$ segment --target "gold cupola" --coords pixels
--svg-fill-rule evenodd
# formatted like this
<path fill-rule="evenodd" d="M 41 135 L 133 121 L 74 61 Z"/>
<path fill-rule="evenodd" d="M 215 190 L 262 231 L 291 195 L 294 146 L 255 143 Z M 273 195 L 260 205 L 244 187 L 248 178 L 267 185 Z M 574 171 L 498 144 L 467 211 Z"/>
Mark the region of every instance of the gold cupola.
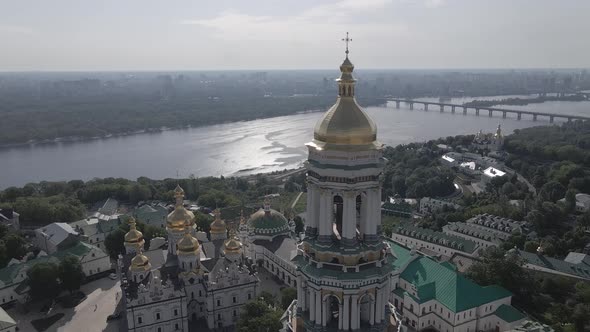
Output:
<path fill-rule="evenodd" d="M 227 232 L 227 228 L 226 224 L 221 218 L 221 214 L 219 208 L 214 211 L 215 218 L 213 222 L 211 223 L 210 228 L 210 233 L 213 234 L 226 234 Z"/>
<path fill-rule="evenodd" d="M 128 221 L 129 227 L 130 225 L 130 230 L 126 233 L 124 239 L 124 243 L 125 247 L 128 247 L 135 246 L 138 248 L 143 248 L 145 243 L 145 241 L 143 235 L 136 227 L 136 222 L 135 220 L 132 216 Z"/>
<path fill-rule="evenodd" d="M 148 257 L 144 255 L 143 254 L 141 249 L 140 248 L 137 252 L 135 257 L 131 260 L 131 264 L 129 268 L 131 272 L 146 272 L 151 270 L 151 264 L 149 261 Z"/>
<path fill-rule="evenodd" d="M 236 235 L 235 229 L 232 228 L 230 231 L 230 237 L 224 244 L 224 252 L 227 256 L 228 253 L 239 254 L 242 247 L 242 243 L 239 240 Z"/>
<path fill-rule="evenodd" d="M 338 97 L 336 102 L 324 115 L 317 123 L 314 130 L 314 140 L 311 144 L 320 149 L 348 149 L 355 146 L 361 146 L 365 148 L 378 147 L 381 145 L 376 141 L 377 133 L 376 126 L 372 119 L 363 111 L 356 101 L 354 96 L 355 92 L 355 80 L 352 75 L 354 67 L 348 57 L 348 42 L 352 40 L 348 36 L 342 40 L 346 41 L 346 57 L 340 67 L 341 75 L 337 80 L 338 86 Z"/>
<path fill-rule="evenodd" d="M 187 224 L 185 227 L 185 233 L 183 237 L 176 243 L 177 249 L 177 255 L 199 255 L 200 250 L 200 246 L 198 240 L 191 235 L 190 230 L 190 226 Z"/>
<path fill-rule="evenodd" d="M 187 223 L 192 226 L 194 223 L 194 214 L 183 207 L 184 191 L 178 184 L 174 192 L 176 202 L 174 211 L 170 213 L 167 217 L 167 227 L 171 229 L 176 230 L 182 231 Z"/>

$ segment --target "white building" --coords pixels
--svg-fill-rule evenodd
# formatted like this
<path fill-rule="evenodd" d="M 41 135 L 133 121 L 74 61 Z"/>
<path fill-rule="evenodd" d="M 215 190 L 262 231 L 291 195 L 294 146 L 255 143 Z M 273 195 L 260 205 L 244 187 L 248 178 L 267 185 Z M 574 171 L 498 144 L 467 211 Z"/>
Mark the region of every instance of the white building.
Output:
<path fill-rule="evenodd" d="M 506 218 L 488 214 L 480 214 L 468 219 L 465 223 L 461 222 L 457 222 L 449 223 L 443 227 L 443 232 L 447 234 L 460 237 L 474 242 L 484 248 L 492 246 L 497 246 L 509 238 L 512 234 L 520 234 L 527 235 L 528 231 L 525 223 Z"/>
<path fill-rule="evenodd" d="M 460 237 L 439 232 L 428 229 L 415 226 L 408 222 L 403 222 L 394 227 L 391 239 L 408 247 L 412 247 L 431 256 L 440 256 L 449 258 L 456 254 L 459 254 L 470 257 L 475 257 L 479 256 L 479 250 L 481 247 L 478 243 Z"/>
<path fill-rule="evenodd" d="M 461 208 L 461 206 L 457 204 L 443 200 L 426 197 L 422 197 L 419 202 L 419 212 L 423 214 L 428 214 L 436 212 L 442 211 L 447 208 L 456 210 Z"/>
<path fill-rule="evenodd" d="M 82 240 L 98 247 L 104 249 L 104 240 L 110 233 L 118 229 L 121 225 L 120 214 L 108 215 L 97 212 L 86 218 L 69 224 L 74 230 L 80 234 Z"/>
<path fill-rule="evenodd" d="M 307 144 L 309 156 L 305 164 L 308 184 L 306 222 L 306 235 L 299 247 L 294 261 L 297 265 L 297 317 L 291 324 L 297 331 L 322 331 L 328 328 L 344 331 L 357 330 L 361 328 L 385 330 L 390 323 L 388 300 L 392 288 L 393 266 L 387 263 L 390 258 L 389 246 L 381 240 L 381 184 L 380 180 L 385 162 L 383 155 L 383 145 L 376 140 L 376 125 L 359 106 L 354 98 L 355 80 L 352 75 L 354 67 L 347 56 L 340 67 L 341 75 L 338 81 L 338 98 L 335 105 L 319 120 L 315 128 L 313 141 Z"/>
<path fill-rule="evenodd" d="M 497 128 L 495 133 L 483 133 L 481 129 L 475 136 L 472 145 L 480 149 L 486 149 L 492 151 L 498 151 L 502 149 L 504 142 L 504 137 L 501 130 L 501 125 L 499 124 Z"/>
<path fill-rule="evenodd" d="M 129 331 L 152 331 L 156 332 L 179 331 L 188 331 L 190 325 L 203 321 L 208 329 L 227 328 L 235 324 L 239 318 L 241 306 L 256 297 L 259 292 L 259 279 L 252 268 L 243 257 L 242 245 L 232 232 L 228 240 L 227 227 L 218 210 L 215 211 L 215 219 L 211 226 L 211 241 L 204 238 L 202 244 L 195 237 L 194 214 L 183 207 L 184 191 L 178 186 L 175 191 L 176 203 L 174 211 L 168 215 L 166 225 L 169 246 L 167 251 L 157 250 L 143 254 L 143 247 L 145 242 L 141 233 L 136 229 L 134 219 L 130 219 L 130 230 L 125 237 L 125 247 L 128 254 L 119 260 L 119 267 L 123 281 L 122 285 L 126 310 L 127 326 Z"/>
<path fill-rule="evenodd" d="M 36 246 L 47 253 L 51 254 L 72 245 L 80 239 L 79 233 L 72 228 L 68 223 L 53 223 L 40 228 L 39 228 L 34 231 L 35 236 L 32 242 Z"/>
<path fill-rule="evenodd" d="M 590 209 L 590 195 L 588 194 L 583 193 L 579 193 L 575 195 L 575 201 L 576 199 L 575 206 L 575 211 L 579 213 L 584 213 L 589 211 Z M 561 202 L 565 202 L 565 198 L 558 200 Z"/>
<path fill-rule="evenodd" d="M 62 259 L 68 255 L 72 255 L 78 258 L 81 264 L 84 273 L 86 277 L 91 277 L 97 274 L 111 270 L 110 258 L 105 252 L 98 248 L 84 242 L 78 241 L 70 247 L 56 252 L 50 255 L 42 256 L 23 262 L 12 264 L 0 270 L 0 304 L 8 303 L 14 301 L 24 302 L 27 298 L 29 288 L 23 282 L 27 277 L 27 271 L 37 263 L 48 262 L 59 264 Z"/>
<path fill-rule="evenodd" d="M 297 300 L 290 305 L 283 319 L 284 326 L 290 331 L 386 331 L 393 320 L 392 311 L 397 311 L 406 325 L 416 330 L 431 328 L 444 332 L 456 331 L 465 332 L 509 330 L 526 317 L 510 305 L 512 294 L 498 286 L 481 287 L 458 274 L 449 262 L 441 264 L 429 257 L 422 256 L 415 250 L 411 251 L 395 242 L 384 239 L 381 233 L 381 175 L 385 161 L 382 156 L 382 146 L 377 140 L 376 125 L 360 108 L 354 98 L 355 81 L 352 76 L 353 66 L 346 51 L 347 56 L 340 68 L 338 101 L 315 126 L 313 142 L 308 143 L 309 155 L 306 163 L 308 187 L 305 237 L 298 246 L 297 255 L 293 260 L 297 267 Z M 459 250 L 469 242 L 474 250 L 476 245 L 464 239 L 439 233 L 445 248 Z M 411 240 L 428 239 L 420 236 L 410 232 Z"/>

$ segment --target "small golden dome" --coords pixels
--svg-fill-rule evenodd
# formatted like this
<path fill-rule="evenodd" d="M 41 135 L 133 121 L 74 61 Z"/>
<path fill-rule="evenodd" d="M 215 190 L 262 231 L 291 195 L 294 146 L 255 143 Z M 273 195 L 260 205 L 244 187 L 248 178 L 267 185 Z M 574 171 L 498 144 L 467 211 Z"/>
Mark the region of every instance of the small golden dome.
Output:
<path fill-rule="evenodd" d="M 230 232 L 230 239 L 227 240 L 224 244 L 224 251 L 226 254 L 229 253 L 239 253 L 241 248 L 242 248 L 242 244 L 236 236 L 235 234 L 235 230 L 232 229 Z"/>
<path fill-rule="evenodd" d="M 136 229 L 136 223 L 135 219 L 132 216 L 128 221 L 129 226 L 130 224 L 130 231 L 126 233 L 124 238 L 125 244 L 138 244 L 143 241 L 144 241 L 142 233 Z"/>
<path fill-rule="evenodd" d="M 185 230 L 185 234 L 177 243 L 177 255 L 198 255 L 200 247 L 198 240 L 191 235 L 189 230 L 189 226 L 186 226 Z"/>
<path fill-rule="evenodd" d="M 149 261 L 148 257 L 142 254 L 140 249 L 140 251 L 138 251 L 136 255 L 131 261 L 130 270 L 134 272 L 147 271 L 151 270 L 151 264 Z"/>
<path fill-rule="evenodd" d="M 187 223 L 193 226 L 194 222 L 194 214 L 190 211 L 186 210 L 183 205 L 184 191 L 178 184 L 175 190 L 175 197 L 176 201 L 175 208 L 167 217 L 167 224 L 168 228 L 182 230 Z"/>
<path fill-rule="evenodd" d="M 214 234 L 222 234 L 227 232 L 227 227 L 225 223 L 221 218 L 219 208 L 214 211 L 215 216 L 215 220 L 211 223 L 210 228 L 210 232 Z"/>

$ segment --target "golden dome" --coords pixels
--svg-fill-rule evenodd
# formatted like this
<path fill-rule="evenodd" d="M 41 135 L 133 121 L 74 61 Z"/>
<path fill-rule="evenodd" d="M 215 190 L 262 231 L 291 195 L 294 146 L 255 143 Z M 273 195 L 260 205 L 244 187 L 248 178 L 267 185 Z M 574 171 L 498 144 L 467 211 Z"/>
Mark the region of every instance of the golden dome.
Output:
<path fill-rule="evenodd" d="M 186 226 L 185 230 L 185 234 L 177 243 L 177 255 L 198 255 L 200 247 L 198 240 L 191 235 L 189 230 L 189 226 Z"/>
<path fill-rule="evenodd" d="M 317 123 L 314 130 L 314 143 L 322 148 L 325 144 L 335 145 L 373 145 L 376 143 L 377 131 L 376 126 L 372 119 L 363 111 L 354 98 L 355 80 L 352 75 L 354 68 L 347 55 L 346 58 L 340 67 L 341 75 L 337 80 L 339 88 L 338 98 L 336 102 L 324 115 Z"/>
<path fill-rule="evenodd" d="M 142 233 L 136 229 L 136 223 L 135 219 L 132 217 L 128 220 L 128 224 L 130 225 L 130 231 L 126 233 L 124 238 L 125 244 L 129 245 L 132 244 L 139 244 L 144 241 Z"/>
<path fill-rule="evenodd" d="M 219 209 L 216 209 L 214 213 L 215 215 L 215 220 L 211 223 L 210 228 L 210 233 L 217 234 L 222 234 L 227 232 L 227 227 L 225 223 L 221 218 Z"/>
<path fill-rule="evenodd" d="M 242 244 L 236 236 L 235 234 L 235 230 L 232 229 L 230 232 L 230 239 L 227 240 L 224 244 L 224 251 L 226 254 L 229 253 L 239 253 L 241 248 L 242 248 Z"/>
<path fill-rule="evenodd" d="M 136 255 L 131 261 L 130 270 L 134 272 L 147 271 L 151 270 L 151 265 L 149 261 L 148 257 L 142 254 L 140 249 L 140 251 L 138 251 Z"/>
<path fill-rule="evenodd" d="M 183 205 L 184 191 L 178 184 L 175 190 L 175 195 L 176 203 L 175 209 L 167 217 L 167 227 L 173 229 L 182 230 L 187 223 L 193 226 L 194 222 L 194 214 L 190 211 L 186 210 Z"/>

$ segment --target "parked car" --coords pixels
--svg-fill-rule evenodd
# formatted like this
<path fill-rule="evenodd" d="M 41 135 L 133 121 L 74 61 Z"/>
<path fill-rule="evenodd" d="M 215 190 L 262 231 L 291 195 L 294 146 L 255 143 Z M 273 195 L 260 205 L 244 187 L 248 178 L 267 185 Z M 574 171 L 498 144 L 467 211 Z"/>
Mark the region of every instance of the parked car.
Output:
<path fill-rule="evenodd" d="M 116 320 L 120 318 L 121 318 L 121 312 L 116 313 L 112 314 L 107 317 L 107 322 L 109 321 Z"/>
<path fill-rule="evenodd" d="M 112 280 L 116 280 L 118 278 L 116 274 L 114 273 L 110 273 L 108 277 Z"/>

